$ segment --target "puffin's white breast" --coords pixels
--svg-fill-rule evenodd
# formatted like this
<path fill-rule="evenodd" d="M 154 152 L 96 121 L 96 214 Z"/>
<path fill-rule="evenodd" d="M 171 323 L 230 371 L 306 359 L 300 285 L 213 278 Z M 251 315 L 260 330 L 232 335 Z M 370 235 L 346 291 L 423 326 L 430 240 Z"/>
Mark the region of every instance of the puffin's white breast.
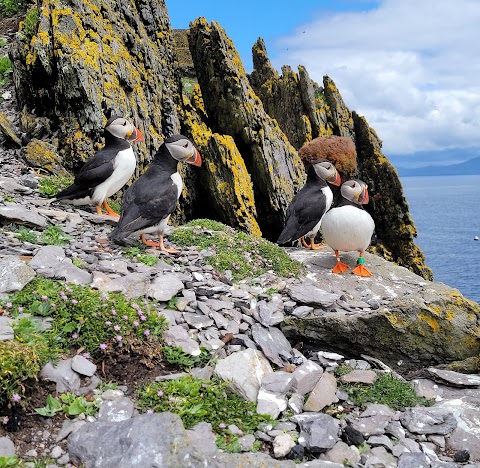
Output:
<path fill-rule="evenodd" d="M 341 206 L 343 207 L 334 208 L 327 212 L 324 217 L 321 224 L 321 228 L 324 240 L 332 249 L 342 251 L 363 251 L 369 246 L 374 229 L 374 222 L 371 216 L 365 211 L 352 206 Z"/>
<path fill-rule="evenodd" d="M 128 181 L 135 171 L 136 165 L 136 159 L 132 148 L 130 147 L 117 153 L 114 160 L 114 170 L 110 177 L 96 187 L 93 193 L 92 200 L 94 204 L 99 204 L 122 188 Z"/>
<path fill-rule="evenodd" d="M 178 192 L 177 196 L 177 200 L 179 198 L 182 192 L 183 188 L 183 182 L 181 177 L 179 173 L 177 172 L 176 172 L 170 176 L 170 177 L 174 183 L 177 187 Z"/>

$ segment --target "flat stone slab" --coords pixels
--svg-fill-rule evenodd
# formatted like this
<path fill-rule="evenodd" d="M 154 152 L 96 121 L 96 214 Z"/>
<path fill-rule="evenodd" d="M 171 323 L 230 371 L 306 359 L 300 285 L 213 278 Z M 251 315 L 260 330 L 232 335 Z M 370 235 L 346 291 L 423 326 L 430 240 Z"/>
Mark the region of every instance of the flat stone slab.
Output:
<path fill-rule="evenodd" d="M 16 256 L 8 256 L 0 259 L 0 293 L 6 292 L 19 291 L 23 289 L 26 284 L 33 280 L 36 275 L 35 271 Z"/>
<path fill-rule="evenodd" d="M 20 223 L 37 227 L 45 228 L 48 224 L 47 219 L 36 212 L 31 210 L 24 206 L 16 204 L 9 204 L 6 206 L 0 206 L 0 217 L 10 222 Z"/>
<path fill-rule="evenodd" d="M 448 370 L 439 369 L 433 368 L 429 368 L 425 370 L 433 380 L 449 385 L 460 387 L 480 387 L 480 375 L 464 374 Z"/>

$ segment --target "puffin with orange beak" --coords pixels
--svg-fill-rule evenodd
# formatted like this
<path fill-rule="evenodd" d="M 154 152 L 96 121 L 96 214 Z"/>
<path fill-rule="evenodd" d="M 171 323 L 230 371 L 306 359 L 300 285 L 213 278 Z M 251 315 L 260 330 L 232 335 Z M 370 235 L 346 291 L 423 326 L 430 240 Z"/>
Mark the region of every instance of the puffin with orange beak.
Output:
<path fill-rule="evenodd" d="M 284 244 L 301 239 L 302 244 L 309 249 L 315 250 L 325 247 L 315 243 L 314 239 L 320 228 L 324 215 L 331 207 L 333 200 L 333 194 L 328 184 L 336 185 L 340 185 L 341 181 L 340 177 L 333 163 L 325 159 L 318 159 L 315 163 L 309 166 L 307 174 L 307 179 L 305 184 L 295 196 L 287 209 L 284 227 L 277 241 L 277 244 Z M 309 242 L 305 242 L 305 237 L 309 238 Z"/>
<path fill-rule="evenodd" d="M 93 156 L 87 160 L 76 175 L 73 184 L 56 195 L 56 200 L 75 205 L 95 205 L 97 214 L 103 215 L 102 206 L 106 211 L 107 215 L 119 217 L 107 203 L 106 199 L 119 191 L 128 181 L 135 171 L 136 165 L 136 158 L 130 142 L 138 142 L 143 140 L 143 136 L 140 130 L 133 125 L 129 120 L 115 115 L 108 120 L 104 130 L 105 146 Z"/>
<path fill-rule="evenodd" d="M 149 168 L 129 187 L 122 200 L 121 215 L 117 226 L 110 235 L 110 239 L 119 244 L 125 244 L 125 239 L 132 234 L 139 234 L 143 243 L 149 246 L 156 246 L 159 250 L 171 253 L 178 253 L 176 249 L 169 249 L 164 246 L 164 233 L 170 216 L 176 208 L 183 188 L 183 183 L 177 167 L 179 162 L 200 166 L 202 161 L 199 153 L 190 140 L 182 135 L 174 135 L 167 138 L 154 156 Z M 146 239 L 145 234 L 157 234 L 159 242 Z"/>
<path fill-rule="evenodd" d="M 335 252 L 337 262 L 332 271 L 334 273 L 342 273 L 350 268 L 347 265 L 341 262 L 339 256 L 339 251 L 349 252 L 350 251 L 359 251 L 359 256 L 357 262 L 357 266 L 352 272 L 359 276 L 371 276 L 370 272 L 364 265 L 363 253 L 370 244 L 375 227 L 374 220 L 367 211 L 365 211 L 362 205 L 366 205 L 369 201 L 368 187 L 366 183 L 357 179 L 352 179 L 342 184 L 341 189 L 341 198 L 337 206 L 328 211 L 324 217 L 321 227 L 323 236 L 326 242 Z"/>

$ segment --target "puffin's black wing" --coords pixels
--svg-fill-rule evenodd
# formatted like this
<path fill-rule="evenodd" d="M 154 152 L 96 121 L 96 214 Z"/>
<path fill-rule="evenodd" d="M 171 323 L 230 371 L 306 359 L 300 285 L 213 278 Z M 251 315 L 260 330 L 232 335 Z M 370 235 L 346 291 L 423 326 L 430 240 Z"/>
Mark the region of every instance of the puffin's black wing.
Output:
<path fill-rule="evenodd" d="M 321 189 L 318 185 L 306 184 L 294 197 L 286 212 L 286 219 L 284 228 L 277 241 L 278 244 L 284 244 L 288 242 L 297 240 L 312 230 L 326 212 L 326 199 Z"/>
<path fill-rule="evenodd" d="M 115 157 L 121 149 L 116 145 L 113 147 L 105 147 L 89 159 L 85 163 L 76 175 L 73 184 L 60 192 L 56 196 L 57 199 L 70 199 L 81 198 L 91 195 L 94 188 L 109 178 L 112 174 L 114 170 L 114 163 Z M 130 145 L 126 141 L 127 147 Z"/>
<path fill-rule="evenodd" d="M 155 168 L 149 168 L 126 192 L 122 202 L 121 216 L 118 224 L 111 234 L 111 238 L 115 240 L 124 238 L 135 232 L 155 225 L 172 213 L 176 208 L 178 199 L 177 197 L 178 191 L 177 187 L 169 175 L 155 170 Z"/>

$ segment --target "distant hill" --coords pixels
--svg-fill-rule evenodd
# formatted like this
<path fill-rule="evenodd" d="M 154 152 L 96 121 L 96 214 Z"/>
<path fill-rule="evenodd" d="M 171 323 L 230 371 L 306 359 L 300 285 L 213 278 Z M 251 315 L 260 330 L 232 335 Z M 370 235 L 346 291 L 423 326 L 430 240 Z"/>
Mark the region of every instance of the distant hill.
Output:
<path fill-rule="evenodd" d="M 461 163 L 452 165 L 438 166 L 428 166 L 416 168 L 407 168 L 397 167 L 397 171 L 401 177 L 416 176 L 434 176 L 457 175 L 473 175 L 480 174 L 480 156 Z"/>

